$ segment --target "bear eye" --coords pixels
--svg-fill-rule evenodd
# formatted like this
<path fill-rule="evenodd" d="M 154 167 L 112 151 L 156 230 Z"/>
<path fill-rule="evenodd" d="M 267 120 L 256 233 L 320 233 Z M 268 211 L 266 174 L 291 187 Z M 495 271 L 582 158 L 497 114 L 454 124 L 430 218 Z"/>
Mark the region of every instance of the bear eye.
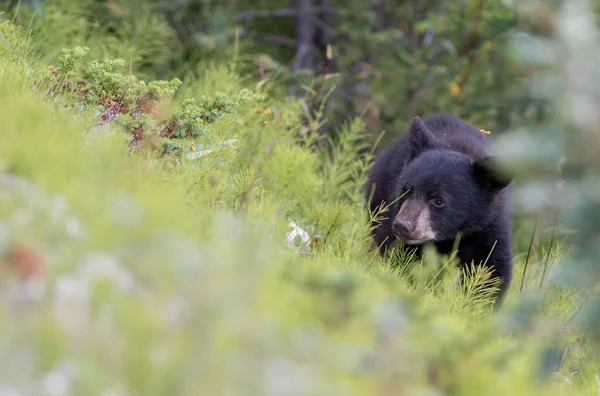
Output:
<path fill-rule="evenodd" d="M 432 200 L 431 199 L 431 203 L 435 206 L 439 208 L 441 208 L 445 206 L 445 205 L 442 199 L 437 198 Z"/>

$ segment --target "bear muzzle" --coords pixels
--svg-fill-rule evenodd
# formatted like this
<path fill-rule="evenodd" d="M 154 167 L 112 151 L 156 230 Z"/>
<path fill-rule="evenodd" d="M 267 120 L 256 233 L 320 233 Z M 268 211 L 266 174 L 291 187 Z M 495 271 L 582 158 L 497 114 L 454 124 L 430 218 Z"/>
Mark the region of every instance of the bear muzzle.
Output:
<path fill-rule="evenodd" d="M 393 230 L 395 234 L 399 236 L 402 235 L 409 235 L 414 231 L 415 227 L 413 222 L 399 218 L 396 218 L 393 223 Z"/>
<path fill-rule="evenodd" d="M 421 244 L 432 241 L 436 239 L 436 234 L 434 230 L 429 209 L 426 203 L 415 199 L 408 199 L 402 205 L 392 224 L 392 229 L 396 237 L 406 244 L 411 245 Z"/>

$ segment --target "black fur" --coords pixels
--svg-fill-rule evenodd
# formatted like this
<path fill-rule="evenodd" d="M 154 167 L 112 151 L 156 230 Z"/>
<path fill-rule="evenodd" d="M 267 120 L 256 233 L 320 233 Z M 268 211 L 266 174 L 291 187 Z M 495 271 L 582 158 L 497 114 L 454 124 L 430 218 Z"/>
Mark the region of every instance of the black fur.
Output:
<path fill-rule="evenodd" d="M 403 221 L 397 220 L 395 235 L 392 225 L 403 202 L 408 199 L 418 202 L 429 211 L 436 238 L 433 242 L 441 254 L 450 254 L 457 236 L 461 234 L 458 255 L 461 263 L 469 265 L 474 261 L 476 265 L 486 262 L 494 277 L 500 277 L 500 292 L 498 297 L 502 298 L 509 287 L 512 277 L 512 223 L 511 184 L 513 175 L 500 168 L 490 152 L 492 148 L 490 140 L 478 129 L 466 122 L 448 114 L 436 114 L 424 120 L 415 116 L 408 131 L 386 150 L 377 156 L 370 171 L 367 192 L 372 212 L 396 200 L 383 215 L 384 219 L 373 231 L 374 243 L 384 252 L 397 238 L 399 228 L 406 230 Z M 408 188 L 409 193 L 397 200 Z"/>

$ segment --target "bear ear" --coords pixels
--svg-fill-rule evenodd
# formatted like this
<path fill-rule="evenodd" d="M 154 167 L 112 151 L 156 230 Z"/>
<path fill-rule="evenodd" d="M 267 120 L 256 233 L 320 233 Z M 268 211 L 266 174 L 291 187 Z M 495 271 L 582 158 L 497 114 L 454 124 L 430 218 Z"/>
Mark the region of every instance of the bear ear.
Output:
<path fill-rule="evenodd" d="M 423 151 L 427 148 L 435 146 L 435 136 L 429 129 L 425 124 L 420 117 L 414 117 L 411 122 L 410 127 L 408 132 L 409 136 L 409 140 L 413 149 L 413 153 L 417 154 Z"/>
<path fill-rule="evenodd" d="M 488 156 L 484 158 L 477 160 L 473 163 L 473 172 L 476 180 L 477 180 L 485 186 L 498 190 L 502 190 L 510 184 L 514 178 L 514 173 L 510 170 L 500 165 L 500 161 L 494 156 Z"/>

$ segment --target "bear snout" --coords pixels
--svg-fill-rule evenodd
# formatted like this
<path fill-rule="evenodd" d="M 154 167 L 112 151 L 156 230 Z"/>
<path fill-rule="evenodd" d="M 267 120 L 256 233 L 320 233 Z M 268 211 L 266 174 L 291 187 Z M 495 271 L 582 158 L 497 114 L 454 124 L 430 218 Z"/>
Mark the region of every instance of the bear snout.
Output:
<path fill-rule="evenodd" d="M 392 231 L 399 237 L 405 237 L 415 232 L 416 229 L 419 229 L 419 217 L 424 208 L 422 202 L 419 200 L 413 199 L 409 199 L 402 203 L 402 204 L 392 223 Z"/>
<path fill-rule="evenodd" d="M 436 239 L 436 234 L 433 225 L 430 212 L 425 202 L 419 199 L 409 199 L 402 204 L 398 213 L 395 217 L 392 223 L 392 230 L 395 236 L 400 239 L 406 244 L 419 244 L 431 241 Z"/>
<path fill-rule="evenodd" d="M 409 235 L 413 232 L 415 228 L 414 223 L 407 220 L 396 217 L 392 225 L 393 229 L 393 232 L 398 236 L 402 236 Z"/>

